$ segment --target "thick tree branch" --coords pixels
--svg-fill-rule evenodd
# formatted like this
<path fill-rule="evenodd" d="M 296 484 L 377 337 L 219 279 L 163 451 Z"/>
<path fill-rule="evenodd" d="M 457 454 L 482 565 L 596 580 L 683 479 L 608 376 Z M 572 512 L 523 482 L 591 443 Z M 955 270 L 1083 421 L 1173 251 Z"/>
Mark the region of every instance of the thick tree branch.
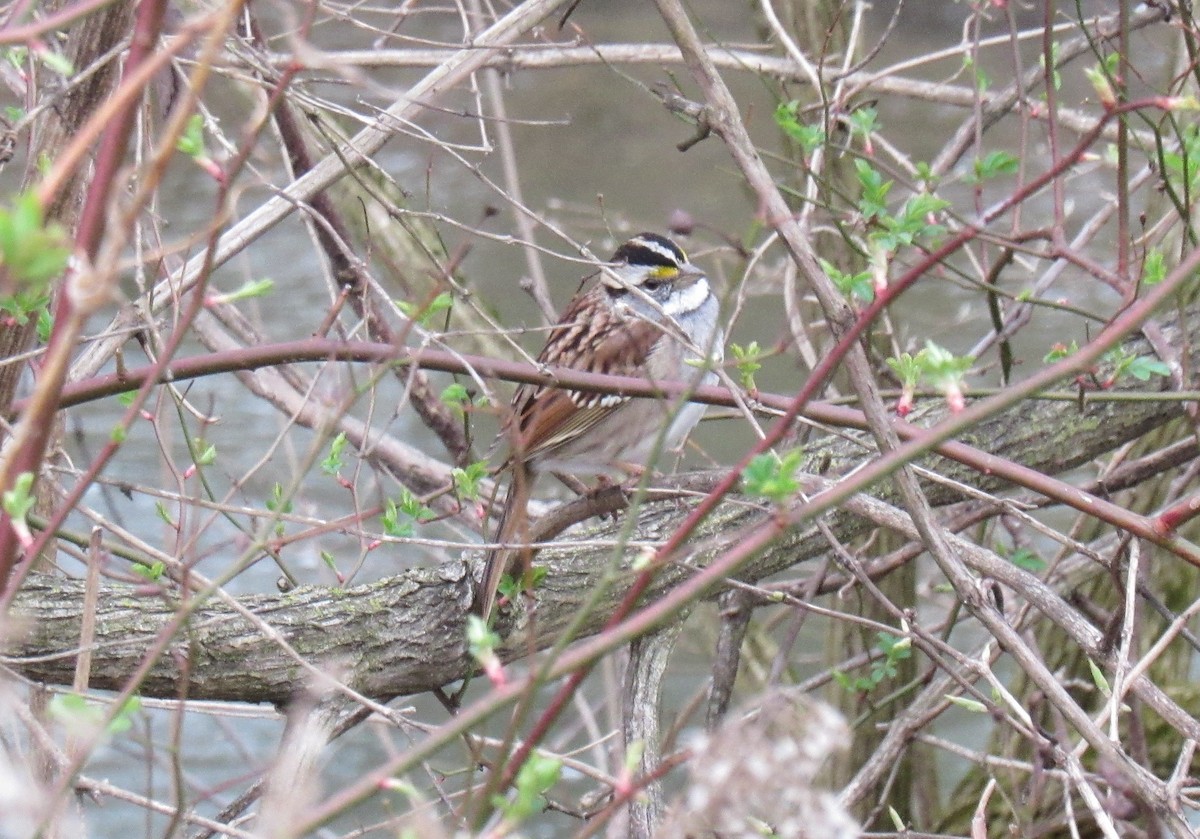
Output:
<path fill-rule="evenodd" d="M 473 668 L 464 647 L 464 623 L 474 584 L 467 559 L 413 570 L 373 584 L 343 590 L 307 586 L 285 594 L 248 596 L 240 602 L 278 630 L 293 650 L 308 660 L 344 673 L 350 686 L 370 696 L 389 696 L 427 691 L 463 677 Z M 295 660 L 229 608 L 214 600 L 196 611 L 186 636 L 178 639 L 172 656 L 158 660 L 142 688 L 144 695 L 178 696 L 182 656 L 193 655 L 188 692 L 190 697 L 283 703 L 302 687 L 302 674 Z M 1051 475 L 1068 471 L 1182 415 L 1176 403 L 1137 402 L 1090 403 L 1028 402 L 973 429 L 973 444 Z M 83 582 L 32 574 L 13 605 L 22 630 L 9 639 L 7 665 L 30 679 L 59 684 L 71 684 L 80 629 Z M 144 595 L 129 587 L 109 586 L 102 591 L 90 685 L 116 689 L 126 682 L 147 648 L 172 617 L 175 604 L 158 594 Z M 607 548 L 570 546 L 543 549 L 538 558 L 549 569 L 537 605 L 538 646 L 545 646 L 566 626 L 593 589 L 606 564 Z M 813 527 L 791 530 L 743 569 L 742 579 L 758 580 L 825 552 L 826 544 Z M 704 546 L 695 559 L 702 561 L 770 513 L 744 499 L 730 499 L 706 524 L 695 544 Z M 637 539 L 658 540 L 670 533 L 690 508 L 687 501 L 650 504 L 640 515 Z M 864 457 L 861 444 L 829 438 L 811 445 L 809 463 L 820 465 L 826 475 L 839 473 Z M 925 463 L 946 478 L 990 491 L 1006 489 L 1001 479 L 932 455 Z M 829 516 L 828 523 L 841 540 L 852 539 L 874 525 L 844 509 Z M 584 631 L 596 633 L 634 579 L 631 572 L 620 578 Z M 661 597 L 692 572 L 676 565 L 663 570 L 647 597 Z M 529 652 L 526 634 L 508 624 L 504 655 L 511 660 Z M 1163 328 L 1175 346 L 1189 346 L 1188 369 L 1200 369 L 1200 350 L 1186 342 L 1177 323 Z M 945 504 L 961 499 L 952 486 L 938 481 L 925 487 L 932 504 Z M 1126 342 L 1126 350 L 1142 356 L 1150 351 L 1143 338 Z M 601 527 L 592 536 L 611 536 L 611 528 Z"/>

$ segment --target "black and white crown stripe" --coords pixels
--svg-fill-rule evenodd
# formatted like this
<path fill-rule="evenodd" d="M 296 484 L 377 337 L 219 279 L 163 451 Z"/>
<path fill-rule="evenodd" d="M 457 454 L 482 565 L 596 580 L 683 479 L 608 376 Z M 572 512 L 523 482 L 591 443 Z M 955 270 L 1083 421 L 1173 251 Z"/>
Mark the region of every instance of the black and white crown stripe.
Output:
<path fill-rule="evenodd" d="M 624 263 L 630 265 L 643 265 L 655 267 L 678 267 L 688 262 L 686 254 L 670 239 L 655 233 L 643 232 L 621 245 L 615 253 L 611 261 L 615 263 Z"/>

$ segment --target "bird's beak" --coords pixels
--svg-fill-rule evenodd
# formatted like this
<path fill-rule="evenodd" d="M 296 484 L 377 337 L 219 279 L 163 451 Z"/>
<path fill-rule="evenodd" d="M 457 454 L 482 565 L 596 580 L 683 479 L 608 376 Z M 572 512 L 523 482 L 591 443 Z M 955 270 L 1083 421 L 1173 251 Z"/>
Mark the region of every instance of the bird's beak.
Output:
<path fill-rule="evenodd" d="M 697 266 L 689 262 L 683 262 L 679 267 L 679 279 L 695 280 L 705 276 L 705 272 Z"/>

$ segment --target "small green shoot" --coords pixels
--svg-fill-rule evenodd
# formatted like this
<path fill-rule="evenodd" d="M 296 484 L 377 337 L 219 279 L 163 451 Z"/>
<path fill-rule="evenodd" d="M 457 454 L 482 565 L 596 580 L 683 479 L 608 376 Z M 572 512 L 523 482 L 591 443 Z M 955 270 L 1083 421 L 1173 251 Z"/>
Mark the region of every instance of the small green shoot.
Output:
<path fill-rule="evenodd" d="M 345 577 L 337 567 L 335 556 L 330 551 L 323 550 L 319 552 L 322 561 L 330 570 L 339 584 L 345 584 Z"/>
<path fill-rule="evenodd" d="M 975 363 L 969 356 L 959 357 L 931 341 L 927 341 L 925 349 L 919 355 L 922 361 L 922 374 L 924 379 L 930 382 L 933 387 L 943 392 L 947 404 L 952 412 L 957 413 L 965 408 L 965 399 L 962 388 L 965 377 Z"/>
<path fill-rule="evenodd" d="M 503 687 L 507 681 L 502 665 L 495 651 L 501 642 L 499 635 L 492 631 L 484 620 L 475 614 L 468 615 L 466 631 L 469 654 L 479 665 L 492 684 L 497 687 Z"/>
<path fill-rule="evenodd" d="M 202 114 L 192 114 L 189 118 L 182 133 L 177 142 L 176 147 L 179 152 L 194 159 L 208 156 L 204 139 L 204 120 Z"/>
<path fill-rule="evenodd" d="M 987 713 L 988 706 L 977 700 L 955 695 L 945 694 L 944 698 L 953 704 L 972 713 Z"/>
<path fill-rule="evenodd" d="M 877 109 L 871 107 L 861 107 L 852 112 L 847 120 L 851 136 L 859 138 L 863 141 L 865 153 L 869 156 L 874 154 L 872 137 L 880 128 Z"/>
<path fill-rule="evenodd" d="M 869 219 L 882 216 L 887 213 L 887 196 L 893 185 L 893 181 L 885 181 L 880 173 L 868 162 L 860 158 L 855 160 L 854 163 L 861 191 L 858 207 L 864 218 Z"/>
<path fill-rule="evenodd" d="M 1084 68 L 1084 74 L 1094 89 L 1100 102 L 1106 109 L 1110 109 L 1117 104 L 1118 96 L 1113 86 L 1113 82 L 1117 77 L 1120 57 L 1118 53 L 1110 53 L 1101 63 L 1089 68 Z"/>
<path fill-rule="evenodd" d="M 206 443 L 202 438 L 194 438 L 193 443 L 193 449 L 195 453 L 194 463 L 198 466 L 207 466 L 213 464 L 217 457 L 217 450 L 213 444 Z"/>
<path fill-rule="evenodd" d="M 1147 251 L 1143 262 L 1141 282 L 1145 285 L 1150 286 L 1156 285 L 1164 280 L 1167 274 L 1164 253 L 1158 248 Z"/>
<path fill-rule="evenodd" d="M 420 522 L 424 522 L 436 518 L 436 514 L 418 497 L 407 488 L 401 488 L 399 508 L 404 513 Z"/>
<path fill-rule="evenodd" d="M 763 453 L 753 458 L 744 471 L 742 477 L 744 490 L 747 494 L 765 497 L 777 504 L 784 504 L 800 490 L 800 484 L 795 475 L 804 458 L 803 449 L 795 449 L 781 456 L 773 452 Z"/>
<path fill-rule="evenodd" d="M 1016 174 L 1019 166 L 1019 159 L 1007 151 L 995 150 L 974 161 L 972 175 L 968 180 L 975 183 L 980 183 L 1004 175 Z"/>
<path fill-rule="evenodd" d="M 177 528 L 177 523 L 170 514 L 165 504 L 160 501 L 155 501 L 155 509 L 157 517 L 170 528 Z"/>
<path fill-rule="evenodd" d="M 839 671 L 833 671 L 832 675 L 835 681 L 845 690 L 856 693 L 867 693 L 874 689 L 886 679 L 895 678 L 898 673 L 898 663 L 911 657 L 911 639 L 906 636 L 898 636 L 882 631 L 877 633 L 875 647 L 884 657 L 873 660 L 869 676 L 853 678 Z"/>
<path fill-rule="evenodd" d="M 982 94 L 986 92 L 990 87 L 991 82 L 989 77 L 986 73 L 977 63 L 971 55 L 968 54 L 963 57 L 963 68 L 973 72 L 976 91 Z"/>
<path fill-rule="evenodd" d="M 47 706 L 50 716 L 76 735 L 89 737 L 101 734 L 109 736 L 119 734 L 129 730 L 133 723 L 133 716 L 141 709 L 140 698 L 135 696 L 129 698 L 108 723 L 105 727 L 104 721 L 107 714 L 103 706 L 89 703 L 82 695 L 71 693 L 54 695 Z"/>
<path fill-rule="evenodd" d="M 37 311 L 37 321 L 35 329 L 38 340 L 43 344 L 48 343 L 52 334 L 54 323 L 54 317 L 47 304 Z"/>
<path fill-rule="evenodd" d="M 1093 660 L 1089 658 L 1088 663 L 1089 669 L 1093 682 L 1101 694 L 1106 698 L 1112 697 L 1112 690 L 1109 682 L 1101 669 Z"/>
<path fill-rule="evenodd" d="M 223 294 L 212 295 L 206 299 L 206 305 L 211 306 L 230 304 L 244 300 L 268 296 L 273 292 L 276 283 L 271 279 L 266 278 L 248 281 L 234 291 Z"/>
<path fill-rule="evenodd" d="M 800 121 L 799 116 L 800 101 L 796 100 L 779 104 L 774 112 L 773 118 L 776 124 L 785 135 L 797 143 L 805 156 L 811 155 L 826 142 L 825 131 L 819 126 L 810 126 Z"/>
<path fill-rule="evenodd" d="M 746 346 L 734 343 L 730 344 L 730 349 L 735 359 L 735 365 L 738 371 L 741 384 L 748 391 L 757 391 L 757 386 L 753 375 L 762 367 L 760 360 L 762 356 L 762 351 L 757 341 L 753 341 Z"/>
<path fill-rule="evenodd" d="M 911 246 L 919 240 L 924 241 L 936 240 L 944 233 L 945 227 L 931 220 L 935 214 L 949 205 L 949 201 L 927 193 L 920 193 L 910 197 L 896 215 L 880 214 L 879 219 L 882 230 L 873 234 L 871 238 L 889 252 L 893 252 L 904 246 Z"/>
<path fill-rule="evenodd" d="M 386 535 L 393 538 L 408 538 L 414 535 L 415 527 L 411 520 L 403 520 L 395 501 L 389 498 L 384 500 L 384 508 L 380 516 L 380 521 Z"/>
<path fill-rule="evenodd" d="M 277 516 L 291 513 L 293 509 L 293 503 L 291 497 L 285 497 L 283 487 L 279 482 L 275 482 L 272 488 L 271 496 L 266 500 L 265 505 L 268 510 Z M 274 531 L 277 537 L 282 537 L 285 531 L 284 523 L 280 521 L 275 521 Z"/>
<path fill-rule="evenodd" d="M 1055 343 L 1043 358 L 1043 362 L 1049 364 L 1055 363 L 1078 352 L 1079 347 L 1077 342 L 1073 340 L 1069 345 L 1061 343 Z"/>
<path fill-rule="evenodd" d="M 488 475 L 487 461 L 477 461 L 464 468 L 456 466 L 451 472 L 455 493 L 460 499 L 474 501 L 479 499 L 481 481 Z"/>
<path fill-rule="evenodd" d="M 1131 376 L 1139 381 L 1144 382 L 1155 376 L 1164 377 L 1170 377 L 1170 367 L 1165 362 L 1151 356 L 1136 356 L 1121 348 L 1116 348 L 1105 354 L 1102 360 L 1113 367 L 1112 373 L 1104 383 L 1104 387 L 1110 387 L 1123 376 Z"/>
<path fill-rule="evenodd" d="M 348 442 L 345 432 L 341 432 L 331 441 L 329 454 L 321 462 L 321 468 L 324 473 L 331 476 L 338 475 L 344 465 L 344 452 Z"/>
<path fill-rule="evenodd" d="M 426 305 L 422 306 L 406 301 L 398 300 L 394 301 L 402 313 L 411 320 L 415 320 L 423 327 L 429 327 L 434 318 L 440 313 L 449 310 L 452 306 L 454 301 L 453 296 L 450 292 L 441 292 Z"/>
<path fill-rule="evenodd" d="M 75 75 L 75 68 L 71 61 L 65 56 L 46 47 L 35 51 L 38 59 L 43 65 L 64 79 L 69 79 Z"/>
<path fill-rule="evenodd" d="M 460 416 L 465 415 L 466 408 L 470 403 L 470 395 L 466 387 L 460 383 L 452 383 L 443 389 L 439 397 L 440 401 L 452 409 Z"/>
<path fill-rule="evenodd" d="M 962 381 L 974 362 L 968 357 L 959 358 L 932 342 L 927 342 L 927 346 L 915 355 L 907 353 L 888 359 L 887 363 L 900 380 L 902 391 L 896 407 L 897 414 L 904 417 L 912 410 L 916 385 L 923 380 L 942 391 L 951 410 L 957 412 L 965 406 L 962 390 Z"/>
<path fill-rule="evenodd" d="M 46 290 L 45 285 L 63 272 L 67 265 L 71 252 L 68 236 L 62 226 L 45 220 L 43 208 L 35 192 L 27 192 L 17 197 L 12 208 L 0 210 L 0 263 L 21 290 L 34 296 L 25 302 L 27 315 L 45 305 L 35 303 Z"/>
<path fill-rule="evenodd" d="M 188 157 L 220 184 L 225 181 L 225 173 L 207 151 L 204 135 L 205 123 L 203 116 L 199 114 L 193 114 L 189 118 L 182 134 L 178 139 L 176 147 L 178 151 Z M 209 300 L 209 305 L 213 305 L 213 301 Z"/>
<path fill-rule="evenodd" d="M 533 753 L 526 761 L 519 771 L 514 782 L 515 794 L 511 800 L 499 795 L 495 796 L 492 801 L 493 806 L 502 813 L 506 822 L 511 825 L 520 824 L 545 808 L 544 793 L 557 783 L 561 775 L 562 763 L 561 759 Z"/>
<path fill-rule="evenodd" d="M 1031 550 L 1023 547 L 1015 550 L 1008 558 L 1012 564 L 1024 570 L 1034 573 L 1038 573 L 1045 570 L 1047 563 Z"/>
<path fill-rule="evenodd" d="M 149 565 L 136 562 L 132 564 L 131 569 L 134 573 L 150 582 L 156 583 L 160 582 L 165 572 L 165 565 L 163 561 L 156 561 Z"/>
<path fill-rule="evenodd" d="M 1059 70 L 1059 45 L 1056 41 L 1051 43 L 1050 51 L 1051 65 L 1051 73 L 1052 85 L 1056 91 L 1060 90 L 1062 82 L 1061 74 Z M 1039 57 L 1039 65 L 1045 70 L 1046 64 L 1044 51 Z"/>
<path fill-rule="evenodd" d="M 548 570 L 543 566 L 532 566 L 526 573 L 516 576 L 507 574 L 503 576 L 498 586 L 498 593 L 503 598 L 512 601 L 526 591 L 534 591 L 543 583 Z"/>
<path fill-rule="evenodd" d="M 926 190 L 931 190 L 937 185 L 939 178 L 933 170 L 931 164 L 925 161 L 917 161 L 914 165 L 914 180 Z"/>
<path fill-rule="evenodd" d="M 275 513 L 289 513 L 293 511 L 293 504 L 290 498 L 285 498 L 282 484 L 276 481 L 272 488 L 271 496 L 265 503 L 268 510 Z"/>
<path fill-rule="evenodd" d="M 819 259 L 819 263 L 825 273 L 843 295 L 850 300 L 868 304 L 873 302 L 875 295 L 874 284 L 871 272 L 867 271 L 852 274 L 842 271 L 825 259 Z"/>
<path fill-rule="evenodd" d="M 26 325 L 31 317 L 37 317 L 39 325 L 39 338 L 43 343 L 49 339 L 49 329 L 45 329 L 45 338 L 42 338 L 41 326 L 44 314 L 52 322 L 48 306 L 50 297 L 47 286 L 19 287 L 10 294 L 0 297 L 0 314 L 6 315 L 11 322 L 20 326 Z"/>
<path fill-rule="evenodd" d="M 27 519 L 28 514 L 36 504 L 36 498 L 32 491 L 35 476 L 33 472 L 21 472 L 16 478 L 11 489 L 4 491 L 0 497 L 0 504 L 10 519 L 10 525 L 16 533 L 22 546 L 27 546 L 33 542 Z"/>
<path fill-rule="evenodd" d="M 436 514 L 407 488 L 402 488 L 399 503 L 389 498 L 385 500 L 381 521 L 385 533 L 394 538 L 404 538 L 411 537 L 415 531 L 415 524 L 425 522 L 436 518 Z"/>

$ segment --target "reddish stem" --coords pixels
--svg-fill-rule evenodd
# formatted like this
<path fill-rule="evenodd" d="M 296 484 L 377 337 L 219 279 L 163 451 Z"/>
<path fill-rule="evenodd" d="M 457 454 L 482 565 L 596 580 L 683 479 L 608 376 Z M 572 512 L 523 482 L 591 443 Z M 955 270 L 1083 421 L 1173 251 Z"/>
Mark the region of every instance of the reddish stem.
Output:
<path fill-rule="evenodd" d="M 75 237 L 76 252 L 90 260 L 96 255 L 106 227 L 106 211 L 115 179 L 125 156 L 135 120 L 138 103 L 132 100 L 121 108 L 102 134 L 93 178 L 86 195 Z M 43 394 L 56 394 L 61 391 L 67 372 L 65 360 L 66 344 L 73 343 L 80 326 L 71 296 L 64 285 L 57 295 L 54 327 L 47 349 L 47 358 L 61 357 L 63 362 L 45 366 L 37 386 Z M 158 38 L 166 8 L 166 0 L 143 0 L 138 9 L 131 46 L 122 73 L 127 79 L 149 56 Z M 21 447 L 12 453 L 11 462 L 5 465 L 0 491 L 10 490 L 21 473 L 39 471 L 54 424 L 50 415 L 43 421 L 36 421 L 29 425 L 32 432 Z M 21 549 L 20 541 L 8 513 L 0 513 L 0 591 L 4 590 Z"/>

